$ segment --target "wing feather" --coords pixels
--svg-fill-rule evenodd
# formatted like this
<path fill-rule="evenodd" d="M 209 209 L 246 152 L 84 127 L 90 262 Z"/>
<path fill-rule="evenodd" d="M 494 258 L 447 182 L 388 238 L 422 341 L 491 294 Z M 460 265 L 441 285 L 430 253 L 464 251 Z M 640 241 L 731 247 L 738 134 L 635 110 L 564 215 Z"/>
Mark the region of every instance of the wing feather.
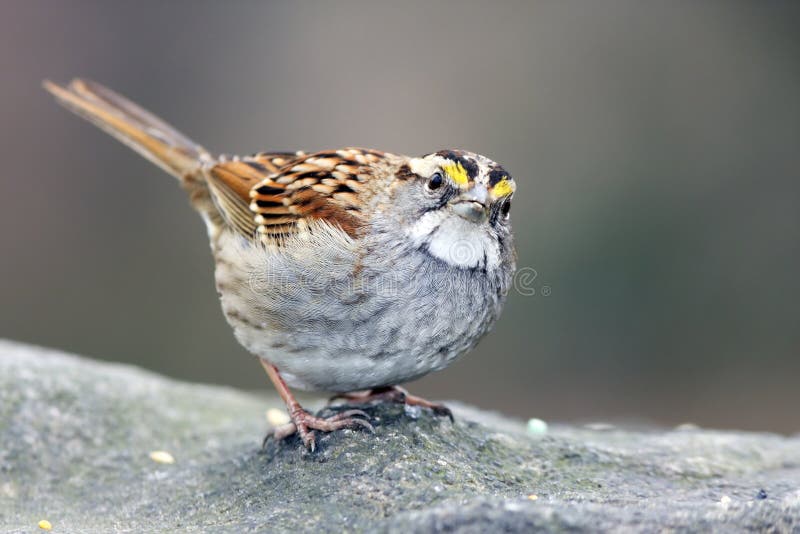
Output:
<path fill-rule="evenodd" d="M 362 193 L 379 168 L 394 156 L 373 150 L 351 148 L 333 151 L 326 151 L 308 155 L 304 153 L 262 153 L 249 157 L 217 162 L 206 169 L 212 195 L 227 224 L 248 237 L 258 236 L 262 241 L 280 244 L 285 237 L 303 230 L 314 220 L 322 220 L 339 227 L 353 238 L 365 223 L 363 209 L 364 199 Z"/>

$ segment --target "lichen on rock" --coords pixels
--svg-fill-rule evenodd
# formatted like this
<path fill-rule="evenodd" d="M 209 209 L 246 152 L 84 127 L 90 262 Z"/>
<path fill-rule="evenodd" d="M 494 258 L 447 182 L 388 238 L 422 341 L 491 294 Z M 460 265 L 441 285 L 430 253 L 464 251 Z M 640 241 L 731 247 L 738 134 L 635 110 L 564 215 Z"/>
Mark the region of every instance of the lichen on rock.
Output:
<path fill-rule="evenodd" d="M 148 532 L 196 529 L 218 532 L 265 531 L 459 531 L 602 530 L 616 528 L 647 531 L 663 529 L 800 531 L 800 437 L 687 429 L 628 430 L 607 426 L 587 427 L 548 425 L 545 433 L 528 434 L 525 423 L 453 403 L 456 423 L 423 410 L 388 404 L 359 406 L 370 414 L 376 433 L 348 430 L 318 436 L 318 450 L 310 454 L 295 438 L 260 449 L 268 425 L 265 411 L 282 406 L 276 397 L 252 395 L 224 388 L 181 383 L 128 366 L 102 363 L 18 343 L 0 341 L 0 531 L 33 532 L 45 516 L 55 532 Z"/>

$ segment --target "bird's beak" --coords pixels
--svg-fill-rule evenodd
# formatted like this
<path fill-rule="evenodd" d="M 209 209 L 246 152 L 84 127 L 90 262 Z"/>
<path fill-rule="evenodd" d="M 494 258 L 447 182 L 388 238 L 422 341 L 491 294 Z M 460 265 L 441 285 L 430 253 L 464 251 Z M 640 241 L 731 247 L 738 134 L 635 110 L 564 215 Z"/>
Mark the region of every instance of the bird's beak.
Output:
<path fill-rule="evenodd" d="M 485 205 L 477 201 L 465 200 L 461 200 L 452 205 L 453 210 L 456 214 L 469 221 L 475 223 L 480 223 L 485 221 L 488 216 L 488 211 Z"/>
<path fill-rule="evenodd" d="M 481 223 L 487 220 L 489 212 L 487 205 L 488 195 L 486 190 L 481 184 L 476 186 L 464 192 L 453 200 L 451 204 L 453 211 L 462 218 L 474 223 Z"/>

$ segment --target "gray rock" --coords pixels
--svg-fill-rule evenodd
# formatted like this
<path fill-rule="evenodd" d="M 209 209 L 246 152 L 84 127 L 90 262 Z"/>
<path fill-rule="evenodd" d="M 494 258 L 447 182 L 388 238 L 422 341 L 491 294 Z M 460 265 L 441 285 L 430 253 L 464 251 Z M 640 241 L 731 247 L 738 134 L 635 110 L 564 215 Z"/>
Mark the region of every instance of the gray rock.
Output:
<path fill-rule="evenodd" d="M 54 532 L 253 531 L 456 531 L 460 532 L 641 530 L 716 531 L 762 530 L 784 532 L 800 532 L 800 437 L 700 430 L 627 430 L 610 427 L 553 426 L 544 435 L 527 435 L 523 423 L 455 404 L 456 424 L 422 411 L 389 405 L 369 406 L 377 434 L 346 430 L 320 437 L 317 453 L 306 452 L 296 438 L 261 450 L 261 439 L 268 429 L 264 411 L 282 407 L 276 397 L 262 397 L 216 387 L 180 383 L 128 366 L 107 364 L 25 345 L 0 341 L 0 529 L 12 532 L 36 532 L 39 519 L 50 520 Z M 148 455 L 153 450 L 167 450 L 174 456 L 174 464 L 155 463 Z"/>

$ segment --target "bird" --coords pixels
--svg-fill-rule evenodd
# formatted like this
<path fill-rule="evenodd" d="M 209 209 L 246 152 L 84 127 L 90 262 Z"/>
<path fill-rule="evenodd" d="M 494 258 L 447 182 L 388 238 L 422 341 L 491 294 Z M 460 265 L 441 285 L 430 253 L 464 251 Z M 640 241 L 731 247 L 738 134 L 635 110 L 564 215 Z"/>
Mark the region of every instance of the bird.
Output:
<path fill-rule="evenodd" d="M 349 401 L 388 401 L 420 406 L 453 418 L 448 407 L 410 394 L 400 385 L 443 368 L 473 348 L 497 321 L 511 287 L 517 262 L 509 211 L 517 183 L 502 166 L 488 158 L 466 150 L 448 149 L 413 157 L 373 149 L 347 148 L 309 152 L 266 151 L 247 156 L 215 156 L 161 119 L 116 92 L 90 80 L 76 79 L 62 86 L 45 79 L 43 85 L 61 105 L 105 131 L 177 179 L 205 224 L 215 265 L 215 284 L 224 315 L 240 345 L 256 356 L 287 407 L 289 422 L 274 427 L 265 439 L 281 440 L 296 434 L 310 451 L 315 451 L 317 433 L 348 428 L 375 432 L 367 414 L 360 409 L 348 409 L 327 417 L 317 416 L 303 408 L 290 389 L 332 392 Z"/>

